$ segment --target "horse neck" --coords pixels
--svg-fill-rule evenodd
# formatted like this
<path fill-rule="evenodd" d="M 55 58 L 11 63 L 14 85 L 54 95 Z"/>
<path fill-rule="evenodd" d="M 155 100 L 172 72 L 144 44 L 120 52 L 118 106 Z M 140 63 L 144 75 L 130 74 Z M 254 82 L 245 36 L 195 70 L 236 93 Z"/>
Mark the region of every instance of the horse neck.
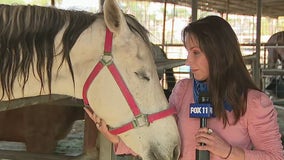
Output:
<path fill-rule="evenodd" d="M 73 83 L 69 69 L 66 65 L 60 68 L 60 72 L 62 72 L 62 75 L 67 75 L 61 79 L 56 79 L 53 81 L 55 86 L 66 86 L 67 83 L 69 89 L 65 90 L 65 88 L 59 87 L 54 87 L 54 93 L 65 94 L 73 96 L 77 98 L 82 98 L 82 90 L 85 82 L 91 72 L 95 66 L 99 61 L 104 51 L 104 33 L 100 33 L 105 30 L 105 26 L 103 24 L 102 20 L 99 19 L 83 32 L 73 47 L 70 53 L 70 57 L 74 74 L 74 87 Z M 58 70 L 54 70 L 54 75 L 60 75 L 56 71 Z M 62 76 L 56 76 L 60 78 Z"/>
<path fill-rule="evenodd" d="M 64 30 L 63 28 L 57 35 L 55 41 L 55 53 L 53 65 L 52 70 L 51 89 L 51 93 L 49 93 L 47 77 L 43 80 L 43 86 L 41 86 L 40 79 L 37 75 L 36 67 L 30 67 L 29 77 L 24 89 L 22 88 L 23 84 L 22 80 L 16 81 L 15 82 L 13 90 L 13 96 L 9 99 L 16 99 L 26 97 L 31 97 L 40 95 L 55 94 L 59 94 L 72 96 L 78 98 L 82 98 L 82 89 L 85 82 L 91 71 L 98 61 L 103 52 L 104 40 L 104 33 L 100 33 L 100 31 L 104 31 L 103 27 L 105 28 L 102 20 L 97 20 L 88 28 L 82 33 L 72 48 L 70 52 L 70 59 L 71 59 L 74 76 L 74 82 L 68 65 L 65 60 L 61 65 L 62 59 L 62 43 L 61 41 Z M 4 96 L 2 100 L 8 100 L 8 97 Z M 36 66 L 36 64 L 33 65 Z"/>
<path fill-rule="evenodd" d="M 284 31 L 280 32 L 279 32 L 275 35 L 277 35 L 276 38 L 276 43 L 279 43 L 280 45 L 284 45 Z"/>

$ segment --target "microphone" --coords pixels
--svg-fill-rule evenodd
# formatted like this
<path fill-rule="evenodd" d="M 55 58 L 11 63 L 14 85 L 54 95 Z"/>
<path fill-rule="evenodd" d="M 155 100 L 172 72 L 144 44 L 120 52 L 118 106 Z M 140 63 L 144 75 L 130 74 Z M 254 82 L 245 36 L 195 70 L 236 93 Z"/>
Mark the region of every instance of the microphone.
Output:
<path fill-rule="evenodd" d="M 200 118 L 200 128 L 208 127 L 207 126 L 207 119 L 213 116 L 213 110 L 212 106 L 210 102 L 210 97 L 208 92 L 200 92 L 198 100 L 198 103 L 194 103 L 190 104 L 190 112 L 189 117 L 192 118 Z M 196 150 L 196 160 L 210 160 L 210 152 L 206 150 L 205 151 L 201 150 Z M 207 144 L 201 143 L 200 144 L 201 146 L 205 145 Z"/>

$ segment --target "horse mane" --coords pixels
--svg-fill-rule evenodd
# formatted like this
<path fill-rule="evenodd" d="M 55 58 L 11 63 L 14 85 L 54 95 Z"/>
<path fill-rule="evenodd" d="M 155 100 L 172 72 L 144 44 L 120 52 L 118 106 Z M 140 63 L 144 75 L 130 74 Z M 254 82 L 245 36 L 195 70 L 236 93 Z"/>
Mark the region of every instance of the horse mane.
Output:
<path fill-rule="evenodd" d="M 44 87 L 44 79 L 47 77 L 49 93 L 51 93 L 52 68 L 54 56 L 56 57 L 54 41 L 57 34 L 63 29 L 65 28 L 61 42 L 63 47 L 59 54 L 63 54 L 61 64 L 62 65 L 64 61 L 67 61 L 73 81 L 73 86 L 75 85 L 74 80 L 74 75 L 71 60 L 69 54 L 76 41 L 83 31 L 89 27 L 98 17 L 102 17 L 104 13 L 91 13 L 84 11 L 63 10 L 50 7 L 35 6 L 29 5 L 6 5 L 0 4 L 0 11 L 0 74 L 2 94 L 1 100 L 6 94 L 9 99 L 13 96 L 13 87 L 15 80 L 23 81 L 22 92 L 23 92 L 30 74 L 32 74 L 39 77 L 41 85 L 41 92 Z M 148 32 L 133 16 L 125 14 L 129 26 L 132 31 L 137 33 L 142 37 L 145 42 L 149 44 Z"/>

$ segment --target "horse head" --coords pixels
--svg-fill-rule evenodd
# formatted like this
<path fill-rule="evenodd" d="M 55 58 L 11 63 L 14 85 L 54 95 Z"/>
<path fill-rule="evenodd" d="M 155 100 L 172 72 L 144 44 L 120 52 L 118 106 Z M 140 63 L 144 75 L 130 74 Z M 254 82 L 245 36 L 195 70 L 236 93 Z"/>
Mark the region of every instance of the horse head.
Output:
<path fill-rule="evenodd" d="M 123 13 L 114 0 L 105 0 L 103 12 L 95 14 L 82 11 L 61 10 L 53 7 L 27 6 L 18 5 L 12 6 L 0 5 L 0 30 L 0 83 L 1 89 L 0 96 L 2 101 L 45 95 L 55 94 L 66 95 L 81 99 L 93 109 L 97 115 L 105 120 L 113 133 L 118 135 L 130 148 L 145 160 L 176 160 L 179 155 L 180 139 L 175 119 L 171 114 L 175 111 L 168 108 L 168 103 L 159 81 L 148 36 L 147 31 L 134 17 Z"/>
<path fill-rule="evenodd" d="M 268 39 L 266 46 L 268 53 L 268 68 L 278 68 L 278 66 L 277 62 L 279 62 L 283 70 L 284 66 L 284 47 L 283 49 L 284 41 L 284 31 L 279 32 L 275 33 Z M 271 45 L 272 46 L 267 47 L 267 45 Z"/>
<path fill-rule="evenodd" d="M 178 158 L 180 141 L 177 126 L 173 116 L 164 116 L 150 123 L 149 118 L 152 114 L 157 115 L 166 113 L 168 108 L 168 103 L 160 84 L 155 65 L 149 40 L 145 33 L 145 29 L 140 24 L 136 23 L 134 17 L 125 17 L 125 15 L 118 6 L 117 2 L 110 0 L 105 0 L 103 10 L 104 14 L 105 28 L 108 28 L 111 33 L 105 32 L 106 37 L 110 36 L 112 40 L 111 50 L 105 52 L 111 52 L 103 56 L 103 62 L 106 67 L 100 69 L 96 76 L 89 85 L 86 97 L 90 105 L 96 114 L 105 120 L 110 127 L 116 129 L 113 133 L 118 134 L 121 139 L 135 152 L 144 160 L 173 160 Z M 126 129 L 125 126 L 132 126 Z"/>

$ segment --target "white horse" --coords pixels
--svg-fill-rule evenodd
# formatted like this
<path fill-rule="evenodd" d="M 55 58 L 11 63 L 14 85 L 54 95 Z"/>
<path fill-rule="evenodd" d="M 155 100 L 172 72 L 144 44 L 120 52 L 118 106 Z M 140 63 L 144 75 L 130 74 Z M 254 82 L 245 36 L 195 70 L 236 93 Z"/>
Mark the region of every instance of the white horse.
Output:
<path fill-rule="evenodd" d="M 118 134 L 125 143 L 144 160 L 178 160 L 180 142 L 178 130 L 174 117 L 172 116 L 173 110 L 169 109 L 167 100 L 160 85 L 148 38 L 147 31 L 132 17 L 123 13 L 114 0 L 105 0 L 104 13 L 93 14 L 80 11 L 66 11 L 48 7 L 28 6 L 16 6 L 0 5 L 0 58 L 0 68 L 1 90 L 0 95 L 2 102 L 27 97 L 53 94 L 68 95 L 81 99 L 94 110 L 96 114 L 105 120 L 110 127 L 115 129 L 113 133 Z"/>

